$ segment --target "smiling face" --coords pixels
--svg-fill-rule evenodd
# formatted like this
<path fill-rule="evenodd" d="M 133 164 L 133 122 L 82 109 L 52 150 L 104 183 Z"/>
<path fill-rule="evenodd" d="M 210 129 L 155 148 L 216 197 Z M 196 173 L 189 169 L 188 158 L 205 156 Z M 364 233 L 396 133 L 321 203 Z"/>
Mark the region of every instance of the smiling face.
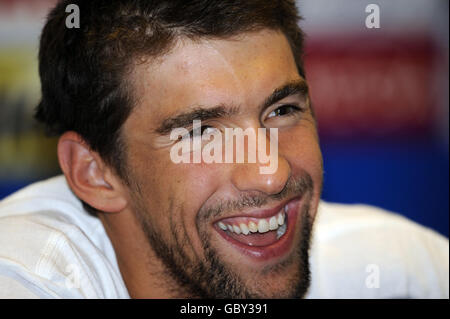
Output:
<path fill-rule="evenodd" d="M 289 44 L 281 33 L 273 31 L 260 31 L 225 40 L 180 40 L 170 53 L 159 59 L 137 66 L 133 78 L 138 104 L 123 126 L 122 133 L 127 149 L 127 166 L 131 182 L 128 191 L 132 209 L 148 241 L 148 249 L 154 252 L 168 271 L 157 275 L 169 277 L 189 294 L 206 297 L 291 297 L 303 295 L 308 285 L 308 265 L 307 256 L 309 233 L 318 205 L 322 181 L 322 161 L 314 119 L 311 112 L 304 79 L 299 75 Z M 193 118 L 200 119 L 205 128 L 221 131 L 225 128 L 278 128 L 278 167 L 274 174 L 261 174 L 259 168 L 267 165 L 259 163 L 175 163 L 171 161 L 170 150 L 177 141 L 170 141 L 170 129 L 180 126 L 191 129 Z"/>

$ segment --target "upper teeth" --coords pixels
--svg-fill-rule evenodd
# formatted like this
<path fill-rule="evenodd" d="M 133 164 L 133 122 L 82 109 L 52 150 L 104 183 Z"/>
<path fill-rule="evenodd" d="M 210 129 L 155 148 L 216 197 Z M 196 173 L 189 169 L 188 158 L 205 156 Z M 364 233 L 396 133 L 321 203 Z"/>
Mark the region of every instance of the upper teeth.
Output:
<path fill-rule="evenodd" d="M 257 232 L 262 233 L 268 232 L 270 230 L 276 230 L 285 223 L 285 217 L 286 207 L 277 214 L 269 218 L 263 218 L 259 219 L 255 218 L 247 222 L 240 222 L 239 224 L 235 224 L 230 222 L 218 222 L 218 225 L 222 230 L 232 232 L 238 234 L 242 234 L 246 235 Z"/>

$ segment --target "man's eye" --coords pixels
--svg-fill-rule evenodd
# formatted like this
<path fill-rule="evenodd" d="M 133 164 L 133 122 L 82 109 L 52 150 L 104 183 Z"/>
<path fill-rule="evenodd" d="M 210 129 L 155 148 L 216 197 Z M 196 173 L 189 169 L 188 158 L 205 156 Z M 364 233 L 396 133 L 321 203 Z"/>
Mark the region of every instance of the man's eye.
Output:
<path fill-rule="evenodd" d="M 302 110 L 298 107 L 294 105 L 284 105 L 280 107 L 279 107 L 271 112 L 270 114 L 269 112 L 268 118 L 283 116 L 287 116 L 292 115 L 296 113 L 301 111 Z"/>

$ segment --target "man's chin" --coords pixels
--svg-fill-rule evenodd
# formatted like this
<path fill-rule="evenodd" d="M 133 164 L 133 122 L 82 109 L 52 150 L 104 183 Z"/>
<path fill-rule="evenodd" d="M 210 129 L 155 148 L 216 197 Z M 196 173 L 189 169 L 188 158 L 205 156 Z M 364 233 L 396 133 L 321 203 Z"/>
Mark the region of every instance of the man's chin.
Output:
<path fill-rule="evenodd" d="M 309 267 L 302 262 L 301 257 L 297 252 L 288 260 L 278 264 L 258 269 L 254 269 L 241 265 L 230 265 L 225 261 L 217 257 L 217 253 L 208 252 L 209 257 L 214 256 L 212 260 L 210 257 L 205 265 L 211 265 L 205 268 L 209 274 L 210 281 L 206 283 L 205 290 L 208 298 L 260 298 L 264 299 L 281 298 L 301 298 L 306 293 L 310 282 Z"/>
<path fill-rule="evenodd" d="M 286 267 L 280 267 L 280 270 L 275 270 L 271 272 L 267 272 L 256 274 L 251 274 L 247 280 L 243 280 L 249 295 L 253 298 L 273 299 L 282 298 L 302 298 L 305 294 L 309 286 L 310 280 L 309 269 L 303 267 L 299 261 L 297 261 Z"/>

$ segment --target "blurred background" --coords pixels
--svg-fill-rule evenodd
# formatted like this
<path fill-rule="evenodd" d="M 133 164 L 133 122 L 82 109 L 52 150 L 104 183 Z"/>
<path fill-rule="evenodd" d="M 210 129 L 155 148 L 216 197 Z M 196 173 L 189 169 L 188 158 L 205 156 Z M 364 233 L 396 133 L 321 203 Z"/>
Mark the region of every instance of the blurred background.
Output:
<path fill-rule="evenodd" d="M 307 35 L 305 64 L 313 102 L 317 114 L 325 169 L 323 199 L 334 202 L 371 204 L 396 212 L 433 229 L 448 237 L 449 231 L 449 115 L 448 77 L 449 67 L 449 2 L 445 0 L 387 0 L 383 1 L 349 0 L 305 0 L 297 2 L 304 20 L 300 23 Z M 0 0 L 0 199 L 29 183 L 60 173 L 56 157 L 56 140 L 47 138 L 32 117 L 33 109 L 41 97 L 37 65 L 38 40 L 46 15 L 55 0 Z M 380 28 L 367 28 L 365 24 L 367 15 L 366 6 L 371 3 L 378 4 L 380 11 Z"/>

